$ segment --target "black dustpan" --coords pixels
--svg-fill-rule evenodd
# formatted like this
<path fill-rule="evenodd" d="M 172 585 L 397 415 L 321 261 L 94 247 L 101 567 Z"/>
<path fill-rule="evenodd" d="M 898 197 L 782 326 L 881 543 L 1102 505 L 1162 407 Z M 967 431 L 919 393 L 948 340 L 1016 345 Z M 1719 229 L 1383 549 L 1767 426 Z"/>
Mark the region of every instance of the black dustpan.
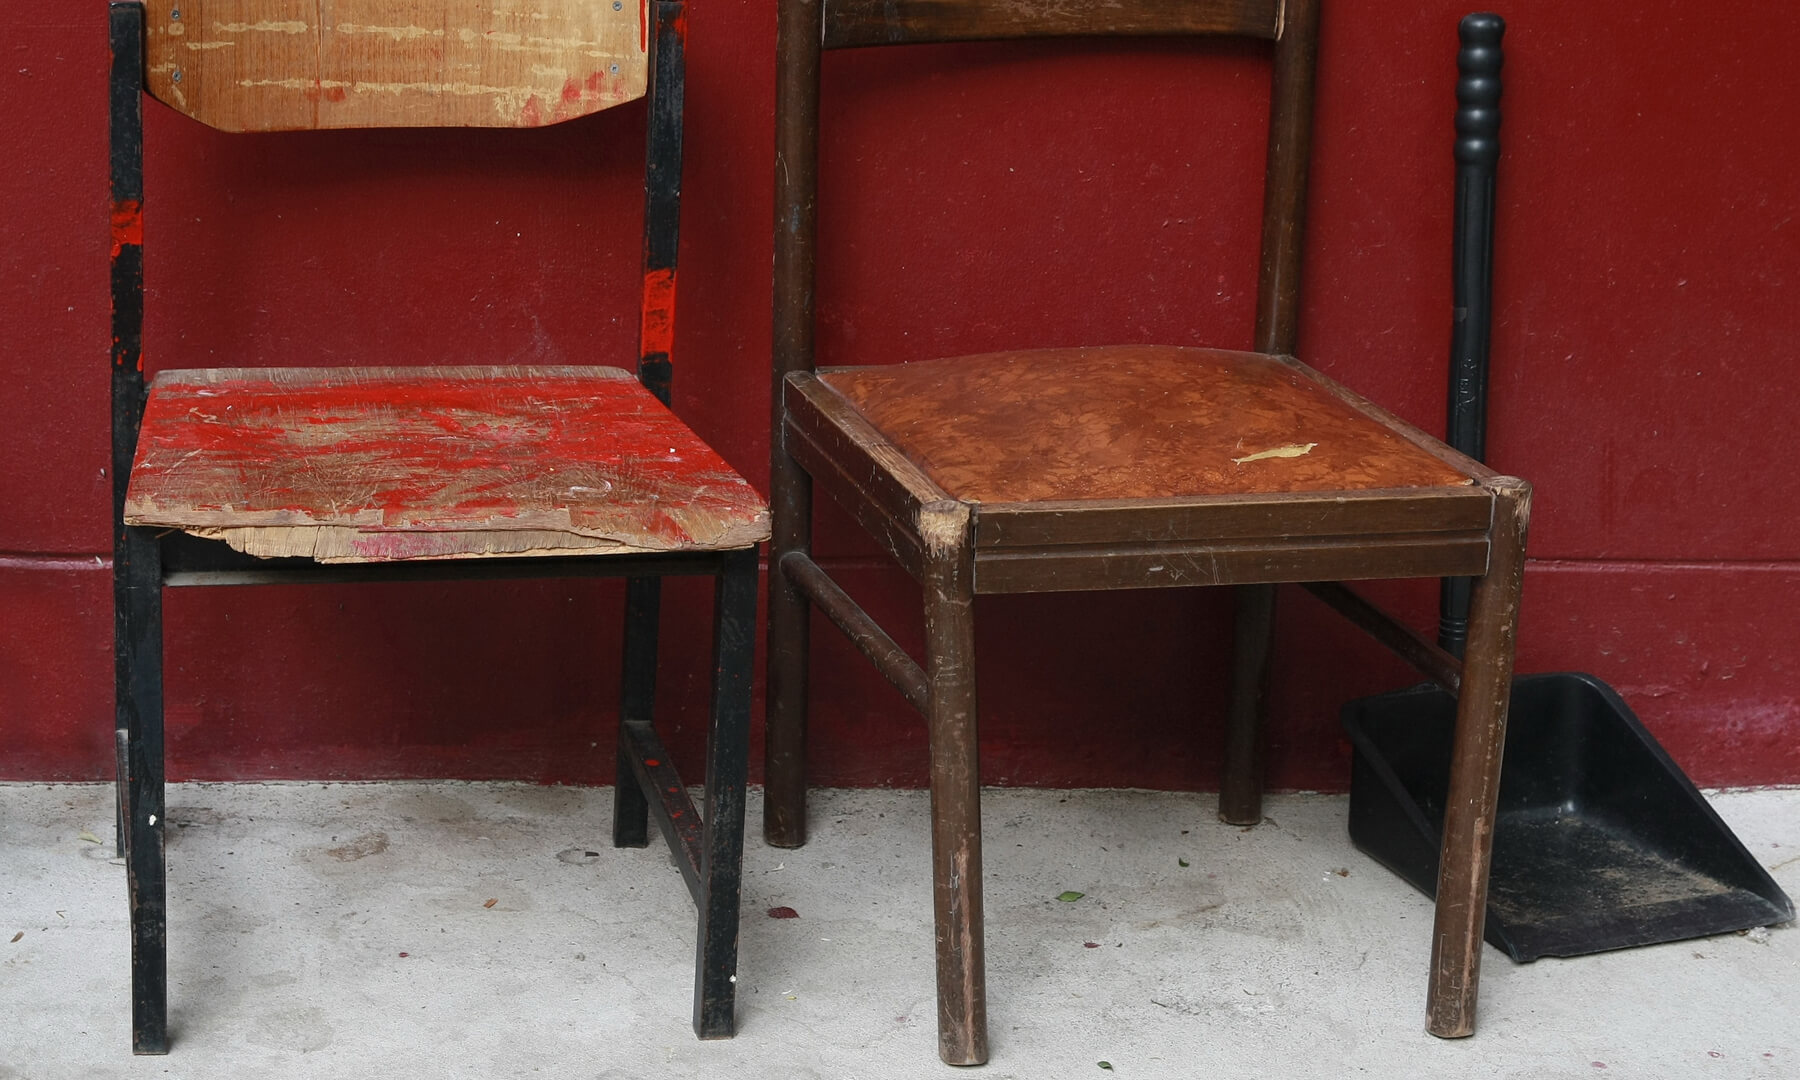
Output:
<path fill-rule="evenodd" d="M 1784 922 L 1795 916 L 1791 902 L 1613 690 L 1589 674 L 1561 673 L 1520 677 L 1513 685 L 1494 839 L 1485 938 L 1519 962 L 1697 937 Z M 1351 702 L 1342 715 L 1354 749 L 1349 829 L 1355 845 L 1429 895 L 1435 891 L 1456 699 L 1433 685 Z"/>
<path fill-rule="evenodd" d="M 1793 919 L 1793 904 L 1726 826 L 1615 691 L 1590 674 L 1560 673 L 1518 678 L 1512 687 L 1486 918 L 1486 940 L 1521 962 L 1724 933 Z M 1349 703 L 1342 719 L 1354 747 L 1349 833 L 1355 845 L 1429 895 L 1435 893 L 1456 699 L 1430 685 Z M 1454 328 L 1447 442 L 1478 460 L 1484 452 L 1494 171 L 1498 156 L 1500 42 L 1505 26 L 1498 16 L 1475 13 L 1462 20 L 1458 92 Z M 1467 627 L 1469 582 L 1457 578 L 1443 583 L 1439 645 L 1460 657 Z"/>

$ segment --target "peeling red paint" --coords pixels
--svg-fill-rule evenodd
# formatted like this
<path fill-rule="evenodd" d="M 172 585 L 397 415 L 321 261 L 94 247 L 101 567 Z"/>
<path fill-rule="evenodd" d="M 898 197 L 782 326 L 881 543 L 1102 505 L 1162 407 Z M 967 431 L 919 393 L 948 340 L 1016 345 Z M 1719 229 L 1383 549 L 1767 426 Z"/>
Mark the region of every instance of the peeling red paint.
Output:
<path fill-rule="evenodd" d="M 535 94 L 525 101 L 520 113 L 520 122 L 523 126 L 532 127 L 542 126 L 544 122 L 538 99 Z"/>
<path fill-rule="evenodd" d="M 581 100 L 583 91 L 582 82 L 577 78 L 572 76 L 567 78 L 561 92 L 561 98 L 564 103 L 575 103 Z M 599 78 L 599 73 L 595 72 L 589 79 L 591 85 Z"/>
<path fill-rule="evenodd" d="M 143 241 L 141 200 L 117 200 L 111 206 L 111 256 L 116 259 L 125 245 L 141 246 Z"/>
<path fill-rule="evenodd" d="M 648 52 L 648 6 L 649 0 L 639 0 L 640 49 Z"/>
<path fill-rule="evenodd" d="M 672 353 L 676 275 L 674 267 L 647 271 L 644 280 L 643 305 L 640 338 L 640 348 L 643 355 Z"/>
<path fill-rule="evenodd" d="M 334 86 L 326 89 L 325 96 L 327 101 L 335 103 L 344 101 L 346 97 L 346 89 L 340 86 Z"/>
<path fill-rule="evenodd" d="M 434 378 L 428 372 L 340 377 L 325 371 L 307 378 L 250 370 L 230 379 L 160 379 L 147 402 L 128 504 L 216 516 L 218 524 L 336 524 L 358 528 L 357 551 L 368 558 L 406 558 L 431 532 L 537 526 L 541 521 L 659 548 L 683 548 L 753 524 L 763 511 L 753 489 L 634 379 L 613 368 L 612 374 L 560 373 L 568 369 L 518 369 L 456 379 Z"/>

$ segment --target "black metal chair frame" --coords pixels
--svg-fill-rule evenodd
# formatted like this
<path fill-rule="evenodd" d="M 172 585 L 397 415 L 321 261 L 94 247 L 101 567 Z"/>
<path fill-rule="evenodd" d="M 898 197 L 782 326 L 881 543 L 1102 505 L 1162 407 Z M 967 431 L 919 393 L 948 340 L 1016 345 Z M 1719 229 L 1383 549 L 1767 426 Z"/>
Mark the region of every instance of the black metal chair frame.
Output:
<path fill-rule="evenodd" d="M 699 910 L 693 1026 L 702 1039 L 733 1035 L 741 864 L 758 561 L 758 548 L 705 552 L 324 565 L 305 558 L 264 559 L 240 554 L 219 541 L 123 525 L 125 499 L 147 391 L 141 363 L 144 264 L 141 241 L 145 11 L 141 0 L 114 0 L 110 8 L 110 175 L 114 228 L 112 261 L 112 417 L 116 702 L 119 797 L 118 846 L 127 866 L 132 944 L 132 1046 L 139 1055 L 168 1052 L 162 597 L 164 587 L 593 576 L 627 578 L 613 845 L 645 846 L 650 819 L 657 822 Z M 697 813 L 653 726 L 661 577 L 714 576 L 713 671 L 702 805 Z M 644 269 L 668 277 L 677 259 L 684 81 L 685 1 L 654 0 L 647 146 Z M 671 361 L 661 342 L 644 340 L 638 378 L 664 405 L 669 402 Z"/>

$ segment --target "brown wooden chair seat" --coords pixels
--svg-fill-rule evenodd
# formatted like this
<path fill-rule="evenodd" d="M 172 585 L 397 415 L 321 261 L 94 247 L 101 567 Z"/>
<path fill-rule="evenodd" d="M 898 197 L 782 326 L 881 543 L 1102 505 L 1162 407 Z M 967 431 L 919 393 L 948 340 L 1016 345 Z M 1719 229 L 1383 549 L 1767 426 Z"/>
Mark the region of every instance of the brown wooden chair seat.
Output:
<path fill-rule="evenodd" d="M 1301 583 L 1459 696 L 1426 1002 L 1428 1030 L 1448 1038 L 1473 1032 L 1487 879 L 1531 489 L 1441 444 L 1295 360 L 1319 0 L 1112 0 L 1108 3 L 993 3 L 986 0 L 780 0 L 778 30 L 773 350 L 776 402 L 771 474 L 773 519 L 764 837 L 779 847 L 804 843 L 810 612 L 824 613 L 922 714 L 929 739 L 939 1055 L 953 1065 L 988 1059 L 974 599 L 980 594 L 1235 585 L 1238 611 L 1219 810 L 1227 823 L 1261 821 L 1261 730 L 1278 583 Z M 822 52 L 994 38 L 1231 35 L 1270 42 L 1272 89 L 1253 353 L 1133 346 L 1006 353 L 875 367 L 816 367 L 816 295 L 821 219 L 905 212 L 890 201 L 839 193 L 830 216 L 818 210 Z M 814 489 L 840 504 L 921 585 L 925 655 L 911 658 L 810 555 Z M 1438 648 L 1336 583 L 1343 579 L 1474 577 L 1466 661 Z"/>
<path fill-rule="evenodd" d="M 817 377 L 955 499 L 978 503 L 1129 499 L 1468 486 L 1472 477 L 1421 446 L 1424 436 L 1322 384 L 1320 376 L 1295 361 L 1253 353 L 1149 345 L 1010 352 L 877 367 L 826 369 Z"/>
<path fill-rule="evenodd" d="M 810 471 L 862 489 L 886 494 L 857 513 L 911 569 L 923 568 L 936 507 L 951 506 L 958 536 L 967 515 L 975 549 L 972 586 L 975 594 L 1247 582 L 1269 573 L 1301 580 L 1409 575 L 1426 565 L 1448 575 L 1478 572 L 1486 564 L 1493 495 L 1476 481 L 1494 474 L 1289 357 L 1221 350 L 1133 345 L 1029 351 L 792 373 L 784 386 L 787 452 Z M 1254 563 L 1236 571 L 1220 559 L 1250 557 Z M 1252 820 L 1254 807 L 1229 811 L 1231 820 Z M 1255 798 L 1231 793 L 1242 807 Z"/>
<path fill-rule="evenodd" d="M 755 491 L 628 372 L 610 367 L 381 368 L 164 370 L 150 388 L 127 496 L 126 523 L 180 529 L 261 557 L 305 557 L 328 563 L 740 549 L 768 537 L 768 513 Z"/>

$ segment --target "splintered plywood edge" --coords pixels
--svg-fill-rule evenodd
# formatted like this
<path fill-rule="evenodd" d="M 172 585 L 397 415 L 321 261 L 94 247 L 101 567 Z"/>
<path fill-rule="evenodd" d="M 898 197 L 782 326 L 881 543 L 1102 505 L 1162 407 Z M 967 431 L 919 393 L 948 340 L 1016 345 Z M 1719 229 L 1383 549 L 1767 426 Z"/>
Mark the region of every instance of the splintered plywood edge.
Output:
<path fill-rule="evenodd" d="M 206 539 L 220 540 L 239 552 L 261 558 L 299 557 L 325 564 L 344 564 L 482 558 L 537 558 L 660 553 L 669 549 L 648 547 L 609 538 L 585 536 L 566 531 L 505 529 L 444 532 L 370 531 L 344 527 L 304 527 L 188 528 L 181 530 Z M 725 551 L 754 545 L 764 540 L 767 530 L 741 526 L 715 538 L 710 547 Z"/>
<path fill-rule="evenodd" d="M 228 132 L 410 126 L 535 127 L 583 116 L 645 95 L 649 14 L 645 0 L 162 0 L 147 7 L 147 88 L 156 98 L 201 122 Z"/>
<path fill-rule="evenodd" d="M 163 371 L 149 395 L 126 501 L 125 521 L 136 526 L 180 529 L 262 557 L 296 556 L 334 562 L 739 549 L 755 545 L 769 536 L 769 513 L 753 489 L 628 373 L 617 368 L 282 369 Z"/>

